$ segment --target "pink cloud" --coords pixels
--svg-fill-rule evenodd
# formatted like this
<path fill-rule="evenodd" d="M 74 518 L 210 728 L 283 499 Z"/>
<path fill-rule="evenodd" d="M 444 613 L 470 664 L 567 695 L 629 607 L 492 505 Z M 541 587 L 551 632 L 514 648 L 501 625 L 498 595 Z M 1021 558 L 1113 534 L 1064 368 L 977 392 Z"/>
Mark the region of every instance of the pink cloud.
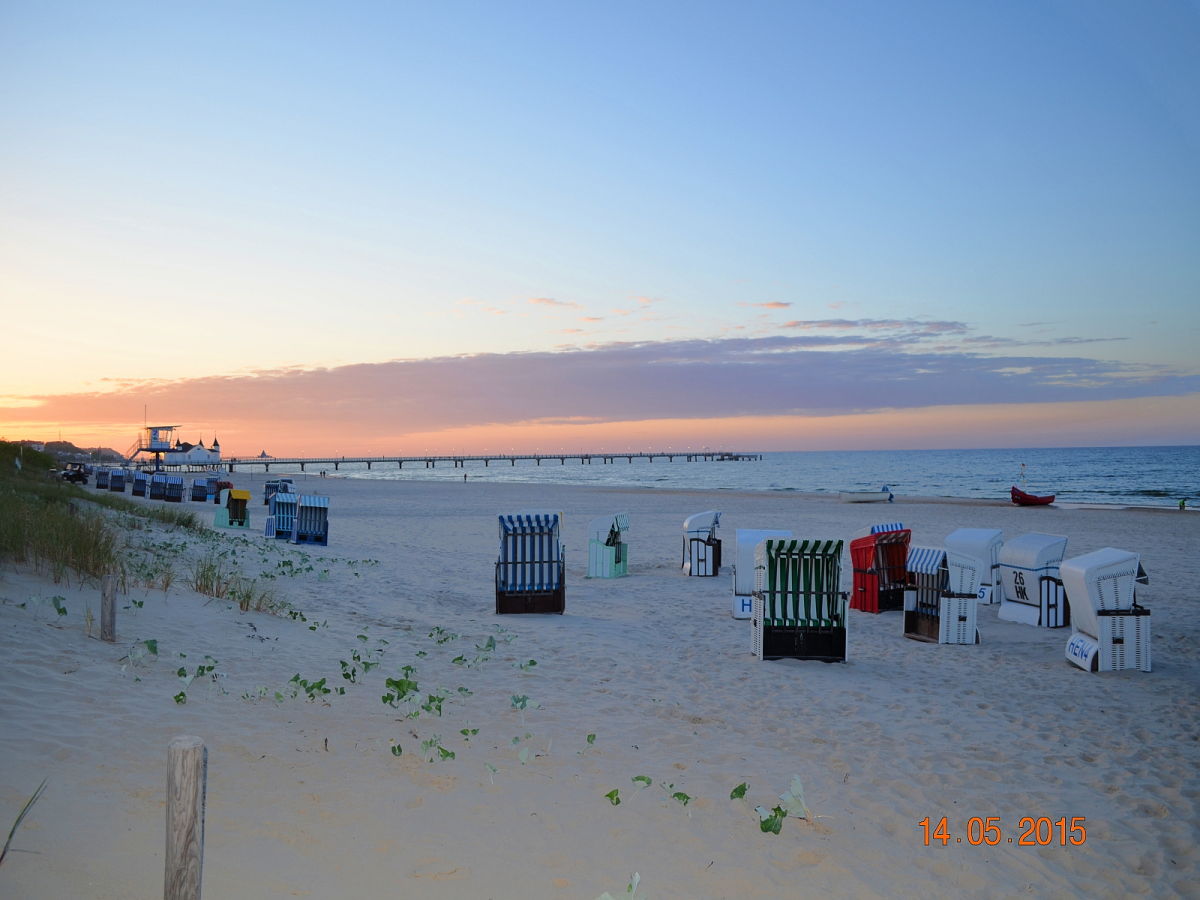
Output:
<path fill-rule="evenodd" d="M 571 301 L 563 301 L 547 297 L 535 297 L 528 300 L 530 304 L 564 308 L 579 308 L 579 304 Z"/>

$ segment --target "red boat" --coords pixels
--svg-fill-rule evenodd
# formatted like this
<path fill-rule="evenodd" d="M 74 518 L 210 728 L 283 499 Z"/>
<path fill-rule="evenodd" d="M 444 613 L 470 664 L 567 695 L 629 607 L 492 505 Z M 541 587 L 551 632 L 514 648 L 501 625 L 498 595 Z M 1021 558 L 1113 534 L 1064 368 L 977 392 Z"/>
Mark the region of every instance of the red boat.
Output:
<path fill-rule="evenodd" d="M 1055 495 L 1035 495 L 1027 493 L 1012 485 L 1011 490 L 1011 502 L 1020 506 L 1034 506 L 1047 505 L 1053 503 L 1055 499 Z"/>

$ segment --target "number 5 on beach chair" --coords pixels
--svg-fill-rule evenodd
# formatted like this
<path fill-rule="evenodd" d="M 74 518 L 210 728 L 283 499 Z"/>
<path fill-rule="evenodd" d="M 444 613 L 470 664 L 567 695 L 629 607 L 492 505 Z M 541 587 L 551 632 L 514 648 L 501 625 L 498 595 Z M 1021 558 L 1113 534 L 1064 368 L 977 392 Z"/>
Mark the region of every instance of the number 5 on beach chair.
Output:
<path fill-rule="evenodd" d="M 839 589 L 843 544 L 842 540 L 804 540 L 766 539 L 756 547 L 756 586 L 752 602 L 752 651 L 760 659 L 793 658 L 843 663 L 846 659 L 846 619 L 847 595 Z"/>
<path fill-rule="evenodd" d="M 497 614 L 520 613 L 563 613 L 565 608 L 565 576 L 564 553 L 560 540 L 560 514 L 547 512 L 524 512 L 499 516 L 499 554 L 495 572 Z"/>

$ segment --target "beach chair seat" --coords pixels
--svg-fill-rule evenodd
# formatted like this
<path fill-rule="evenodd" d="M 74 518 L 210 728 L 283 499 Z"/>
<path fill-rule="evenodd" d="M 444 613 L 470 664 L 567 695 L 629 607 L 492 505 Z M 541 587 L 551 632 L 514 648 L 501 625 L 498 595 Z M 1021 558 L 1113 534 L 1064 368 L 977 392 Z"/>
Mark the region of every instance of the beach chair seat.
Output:
<path fill-rule="evenodd" d="M 1069 539 L 1063 536 L 1033 532 L 1018 537 L 1006 543 L 1000 552 L 1000 579 L 1004 589 L 997 617 L 1003 620 L 1049 628 L 1063 627 L 1070 624 L 1070 611 L 1059 575 L 1059 569 Z"/>
<path fill-rule="evenodd" d="M 223 489 L 220 493 L 220 505 L 214 516 L 214 523 L 216 527 L 248 529 L 250 522 L 248 505 L 251 498 L 250 490 L 238 489 Z"/>
<path fill-rule="evenodd" d="M 289 542 L 295 544 L 307 544 L 328 545 L 328 519 L 329 497 L 320 495 L 302 495 L 296 495 L 295 510 L 290 535 Z M 292 496 L 289 491 L 280 490 L 273 494 L 275 498 Z M 278 511 L 283 505 L 277 504 L 275 513 L 278 517 Z M 278 528 L 278 518 L 276 522 Z"/>
<path fill-rule="evenodd" d="M 1073 632 L 1067 643 L 1065 653 L 1067 660 L 1086 671 L 1095 672 L 1129 670 L 1151 671 L 1151 611 L 1137 604 L 1136 585 L 1148 581 L 1137 554 L 1114 548 L 1104 548 L 1060 563 L 1060 576 L 1072 616 Z"/>
<path fill-rule="evenodd" d="M 137 471 L 133 477 L 131 491 L 132 495 L 144 497 L 147 495 L 148 477 L 145 472 Z"/>
<path fill-rule="evenodd" d="M 294 529 L 298 502 L 300 495 L 286 491 L 281 492 L 277 491 L 272 496 L 268 507 L 269 511 L 265 531 L 266 536 L 290 541 Z"/>
<path fill-rule="evenodd" d="M 735 529 L 735 561 L 732 574 L 732 601 L 731 614 L 734 619 L 748 619 L 752 618 L 753 602 L 753 594 L 756 589 L 756 549 L 761 542 L 767 539 L 788 539 L 794 536 L 790 530 L 770 529 Z"/>
<path fill-rule="evenodd" d="M 999 603 L 1003 595 L 1003 588 L 999 577 L 1000 553 L 1003 546 L 1003 534 L 1001 530 L 980 528 L 960 528 L 950 533 L 944 540 L 948 578 L 948 591 L 950 596 L 959 597 L 973 594 L 981 604 Z"/>
<path fill-rule="evenodd" d="M 627 512 L 593 518 L 589 524 L 589 549 L 587 578 L 613 578 L 628 575 L 628 547 L 625 538 L 629 530 L 629 517 Z"/>
<path fill-rule="evenodd" d="M 107 468 L 96 468 L 94 472 L 94 487 L 99 490 L 109 490 L 110 482 L 110 470 Z"/>
<path fill-rule="evenodd" d="M 870 526 L 851 541 L 850 548 L 853 576 L 850 608 L 871 613 L 899 610 L 904 608 L 904 593 L 907 583 L 907 560 L 911 531 L 897 522 Z"/>
<path fill-rule="evenodd" d="M 977 601 L 974 593 L 956 597 L 949 592 L 949 575 L 946 564 L 946 551 L 941 548 L 910 546 L 907 559 L 908 589 L 905 594 L 904 617 L 904 636 L 919 641 L 943 644 L 975 644 L 979 642 L 977 626 Z"/>
<path fill-rule="evenodd" d="M 560 538 L 561 514 L 552 512 L 529 511 L 499 516 L 499 552 L 495 570 L 496 614 L 525 613 L 563 613 L 565 608 L 565 555 Z"/>
<path fill-rule="evenodd" d="M 184 495 L 184 477 L 176 475 L 169 475 L 165 477 L 164 486 L 164 499 L 168 502 L 182 502 Z"/>
<path fill-rule="evenodd" d="M 711 510 L 692 515 L 683 522 L 683 552 L 682 569 L 684 574 L 689 576 L 712 577 L 718 575 L 722 563 L 721 550 L 722 544 L 717 535 L 721 513 Z"/>
<path fill-rule="evenodd" d="M 756 588 L 752 598 L 752 652 L 760 659 L 791 658 L 846 662 L 846 619 L 847 595 L 839 589 L 843 541 L 837 540 L 765 539 L 755 549 Z"/>

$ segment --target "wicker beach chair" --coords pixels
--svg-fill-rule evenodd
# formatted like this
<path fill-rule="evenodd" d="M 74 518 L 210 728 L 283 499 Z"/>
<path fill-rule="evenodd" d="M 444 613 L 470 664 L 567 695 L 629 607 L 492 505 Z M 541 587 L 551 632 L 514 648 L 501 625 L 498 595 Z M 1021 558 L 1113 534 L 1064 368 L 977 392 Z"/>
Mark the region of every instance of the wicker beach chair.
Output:
<path fill-rule="evenodd" d="M 166 484 L 167 475 L 164 473 L 155 473 L 150 476 L 147 491 L 147 498 L 153 500 L 165 500 Z"/>
<path fill-rule="evenodd" d="M 1060 576 L 1071 609 L 1073 633 L 1067 643 L 1065 653 L 1067 660 L 1085 670 L 1093 672 L 1125 670 L 1151 671 L 1151 611 L 1137 604 L 1136 585 L 1149 583 L 1137 554 L 1113 548 L 1103 549 L 1064 561 L 1060 567 Z"/>
<path fill-rule="evenodd" d="M 126 470 L 118 468 L 110 470 L 109 481 L 109 491 L 123 493 L 125 489 L 128 480 Z"/>
<path fill-rule="evenodd" d="M 1065 554 L 1068 537 L 1032 532 L 1018 537 L 1006 543 L 1000 553 L 1000 578 L 1004 591 L 997 617 L 1003 620 L 1051 628 L 1062 627 L 1070 624 L 1070 611 L 1059 575 L 1059 568 Z"/>
<path fill-rule="evenodd" d="M 214 516 L 214 526 L 218 527 L 248 529 L 250 524 L 248 504 L 251 498 L 250 491 L 242 489 L 223 489 L 220 493 L 220 505 Z"/>
<path fill-rule="evenodd" d="M 109 490 L 110 482 L 110 469 L 97 467 L 94 472 L 94 487 L 99 490 Z"/>
<path fill-rule="evenodd" d="M 683 549 L 682 570 L 685 575 L 709 577 L 718 576 L 721 565 L 721 541 L 717 536 L 721 512 L 711 510 L 692 515 L 683 522 Z"/>
<path fill-rule="evenodd" d="M 148 479 L 146 472 L 138 471 L 134 473 L 131 491 L 132 495 L 144 497 L 147 495 Z"/>
<path fill-rule="evenodd" d="M 793 534 L 790 530 L 767 529 L 736 529 L 735 534 L 735 562 L 732 575 L 732 601 L 731 614 L 734 619 L 750 619 L 752 615 L 752 596 L 756 588 L 756 548 L 763 541 L 770 538 L 779 539 L 793 538 Z"/>
<path fill-rule="evenodd" d="M 1003 540 L 1003 532 L 997 529 L 971 528 L 960 528 L 950 533 L 944 540 L 949 581 L 948 588 L 951 596 L 974 595 L 979 603 L 988 604 L 1001 601 L 1003 590 L 999 575 L 999 561 Z"/>
<path fill-rule="evenodd" d="M 265 536 L 290 541 L 295 523 L 298 499 L 300 495 L 286 491 L 277 491 L 272 496 L 269 503 L 264 532 Z"/>
<path fill-rule="evenodd" d="M 194 478 L 191 485 L 190 498 L 191 502 L 207 502 L 208 498 L 208 481 L 204 478 Z"/>
<path fill-rule="evenodd" d="M 563 613 L 565 608 L 565 555 L 560 539 L 561 513 L 528 511 L 499 516 L 499 552 L 495 573 L 497 614 L 522 613 Z"/>
<path fill-rule="evenodd" d="M 851 541 L 850 548 L 853 576 L 850 608 L 871 613 L 899 610 L 904 608 L 904 593 L 907 582 L 907 561 L 911 532 L 898 522 L 871 525 Z"/>
<path fill-rule="evenodd" d="M 264 485 L 263 504 L 268 505 L 271 498 L 274 494 L 280 491 L 295 492 L 294 481 L 290 478 L 267 480 Z"/>
<path fill-rule="evenodd" d="M 301 495 L 297 496 L 289 542 L 295 544 L 310 544 L 327 545 L 329 528 L 328 521 L 329 497 L 320 495 Z M 273 495 L 278 498 L 291 493 L 280 490 Z"/>
<path fill-rule="evenodd" d="M 164 488 L 164 499 L 168 502 L 182 502 L 184 495 L 184 477 L 176 475 L 169 475 L 165 477 Z"/>
<path fill-rule="evenodd" d="M 624 539 L 629 530 L 629 517 L 627 513 L 619 513 L 614 515 L 603 516 L 592 519 L 589 524 L 588 567 L 587 578 L 613 578 L 628 575 L 628 546 Z"/>
<path fill-rule="evenodd" d="M 941 548 L 909 546 L 907 564 L 909 586 L 905 594 L 904 617 L 904 636 L 919 641 L 944 644 L 975 644 L 979 642 L 977 627 L 977 613 L 978 605 L 975 594 L 951 595 L 949 588 L 949 574 L 946 563 L 946 551 Z"/>
<path fill-rule="evenodd" d="M 794 658 L 838 662 L 846 661 L 846 619 L 847 595 L 839 589 L 843 544 L 842 540 L 821 540 L 767 539 L 758 544 L 756 551 L 756 586 L 752 601 L 752 652 L 760 659 Z"/>

